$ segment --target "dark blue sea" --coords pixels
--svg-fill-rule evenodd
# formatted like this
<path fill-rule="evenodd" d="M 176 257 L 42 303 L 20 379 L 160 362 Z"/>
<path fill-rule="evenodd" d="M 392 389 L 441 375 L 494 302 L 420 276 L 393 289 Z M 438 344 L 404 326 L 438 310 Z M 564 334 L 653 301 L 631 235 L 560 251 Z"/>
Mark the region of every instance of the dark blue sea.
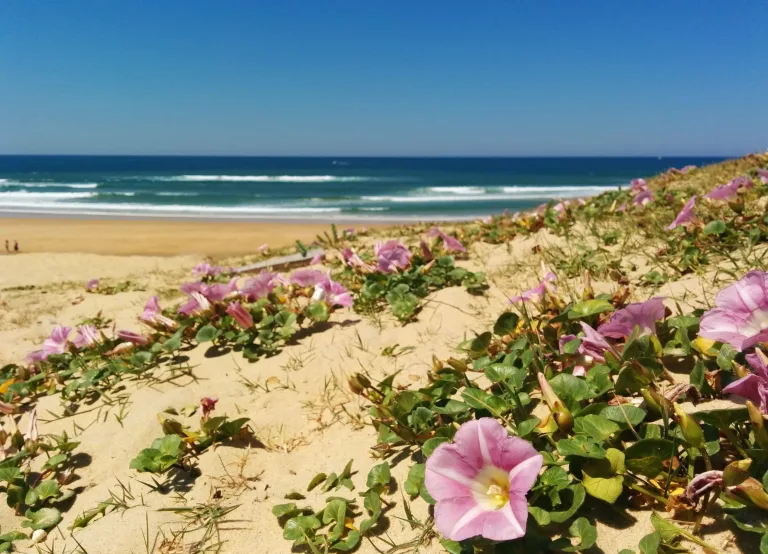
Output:
<path fill-rule="evenodd" d="M 711 164 L 724 159 L 691 157 L 573 158 L 353 158 L 105 156 L 0 156 L 0 212 L 7 214 L 126 217 L 311 220 L 360 220 L 385 221 L 435 219 L 463 219 L 531 207 L 550 200 L 588 196 L 629 184 L 630 179 L 653 175 L 673 167 Z"/>

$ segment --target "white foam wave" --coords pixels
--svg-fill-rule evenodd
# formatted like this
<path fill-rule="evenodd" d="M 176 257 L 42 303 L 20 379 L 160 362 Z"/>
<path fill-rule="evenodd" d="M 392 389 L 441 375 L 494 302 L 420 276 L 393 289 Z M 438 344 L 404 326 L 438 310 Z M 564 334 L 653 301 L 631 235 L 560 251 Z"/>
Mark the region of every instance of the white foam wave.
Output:
<path fill-rule="evenodd" d="M 428 190 L 431 192 L 443 193 L 458 194 L 466 195 L 464 194 L 481 194 L 485 193 L 485 189 L 483 187 L 471 186 L 459 186 L 455 187 L 447 186 L 437 186 L 433 187 L 429 187 Z"/>
<path fill-rule="evenodd" d="M 40 192 L 18 191 L 10 191 L 8 192 L 0 192 L 0 206 L 9 201 L 20 200 L 24 201 L 36 199 L 45 200 L 53 200 L 51 199 L 62 200 L 89 198 L 97 196 L 97 193 L 59 192 Z"/>
<path fill-rule="evenodd" d="M 199 193 L 189 192 L 158 192 L 153 194 L 158 196 L 175 197 L 184 197 L 199 196 Z"/>
<path fill-rule="evenodd" d="M 342 182 L 367 181 L 376 180 L 375 178 L 359 176 L 312 175 L 308 176 L 284 175 L 181 175 L 183 176 L 165 177 L 156 177 L 152 180 L 171 181 L 181 181 L 204 182 L 216 181 L 233 182 L 333 182 L 337 181 Z"/>
<path fill-rule="evenodd" d="M 0 211 L 13 211 L 33 213 L 80 214 L 89 215 L 99 213 L 141 215 L 147 213 L 153 213 L 157 215 L 170 214 L 179 214 L 193 216 L 206 214 L 214 216 L 218 214 L 223 216 L 229 214 L 239 215 L 260 214 L 264 215 L 328 213 L 337 213 L 342 211 L 341 207 L 314 208 L 266 205 L 262 206 L 213 206 L 191 205 L 160 205 L 133 203 L 129 204 L 68 202 L 69 203 L 43 202 L 14 202 L 7 204 L 0 200 Z"/>
<path fill-rule="evenodd" d="M 382 207 L 365 207 L 360 209 L 363 211 L 368 211 L 372 212 L 387 211 L 388 209 L 389 208 Z"/>
<path fill-rule="evenodd" d="M 61 188 L 84 189 L 94 189 L 98 187 L 98 183 L 62 183 L 50 182 L 42 183 L 36 182 L 32 183 L 15 181 L 10 181 L 6 179 L 0 179 L 0 185 L 7 187 L 9 186 L 27 188 Z"/>
<path fill-rule="evenodd" d="M 593 194 L 597 194 L 608 191 L 617 189 L 617 187 L 609 186 L 597 186 L 591 185 L 587 186 L 567 185 L 551 185 L 544 186 L 522 185 L 516 185 L 514 186 L 505 186 L 500 188 L 505 193 L 513 194 L 522 193 L 524 194 L 537 193 L 556 195 L 563 193 L 577 193 L 581 196 Z"/>

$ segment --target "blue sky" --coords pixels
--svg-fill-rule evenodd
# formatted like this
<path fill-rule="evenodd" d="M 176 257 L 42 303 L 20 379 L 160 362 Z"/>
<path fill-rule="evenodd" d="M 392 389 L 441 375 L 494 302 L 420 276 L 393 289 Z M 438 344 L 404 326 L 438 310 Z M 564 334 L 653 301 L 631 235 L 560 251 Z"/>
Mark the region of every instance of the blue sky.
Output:
<path fill-rule="evenodd" d="M 736 154 L 768 148 L 768 71 L 766 65 L 768 2 L 744 0 L 737 2 L 692 0 L 497 2 L 477 0 L 360 1 L 102 0 L 5 0 L 0 6 L 0 153 L 339 155 L 553 155 Z"/>

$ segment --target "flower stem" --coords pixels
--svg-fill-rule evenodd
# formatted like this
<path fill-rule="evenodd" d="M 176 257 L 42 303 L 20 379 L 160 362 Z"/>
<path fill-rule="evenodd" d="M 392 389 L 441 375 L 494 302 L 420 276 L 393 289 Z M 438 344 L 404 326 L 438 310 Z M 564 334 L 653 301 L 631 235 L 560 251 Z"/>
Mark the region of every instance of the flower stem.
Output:
<path fill-rule="evenodd" d="M 625 485 L 632 489 L 642 493 L 651 497 L 663 504 L 666 505 L 667 499 L 662 496 L 650 491 L 643 487 L 632 482 L 630 482 Z"/>

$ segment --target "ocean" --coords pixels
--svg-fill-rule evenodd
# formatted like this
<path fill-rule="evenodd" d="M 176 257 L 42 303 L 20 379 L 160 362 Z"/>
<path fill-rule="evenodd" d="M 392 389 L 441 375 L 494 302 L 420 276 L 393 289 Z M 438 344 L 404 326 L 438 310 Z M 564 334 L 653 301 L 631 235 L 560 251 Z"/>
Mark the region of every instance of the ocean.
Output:
<path fill-rule="evenodd" d="M 677 166 L 713 164 L 725 158 L 669 157 L 587 158 L 417 158 L 117 156 L 0 156 L 0 214 L 15 215 L 158 218 L 330 221 L 396 221 L 465 219 L 532 207 L 549 200 L 590 196 L 625 185 L 635 177 L 649 176 Z"/>

